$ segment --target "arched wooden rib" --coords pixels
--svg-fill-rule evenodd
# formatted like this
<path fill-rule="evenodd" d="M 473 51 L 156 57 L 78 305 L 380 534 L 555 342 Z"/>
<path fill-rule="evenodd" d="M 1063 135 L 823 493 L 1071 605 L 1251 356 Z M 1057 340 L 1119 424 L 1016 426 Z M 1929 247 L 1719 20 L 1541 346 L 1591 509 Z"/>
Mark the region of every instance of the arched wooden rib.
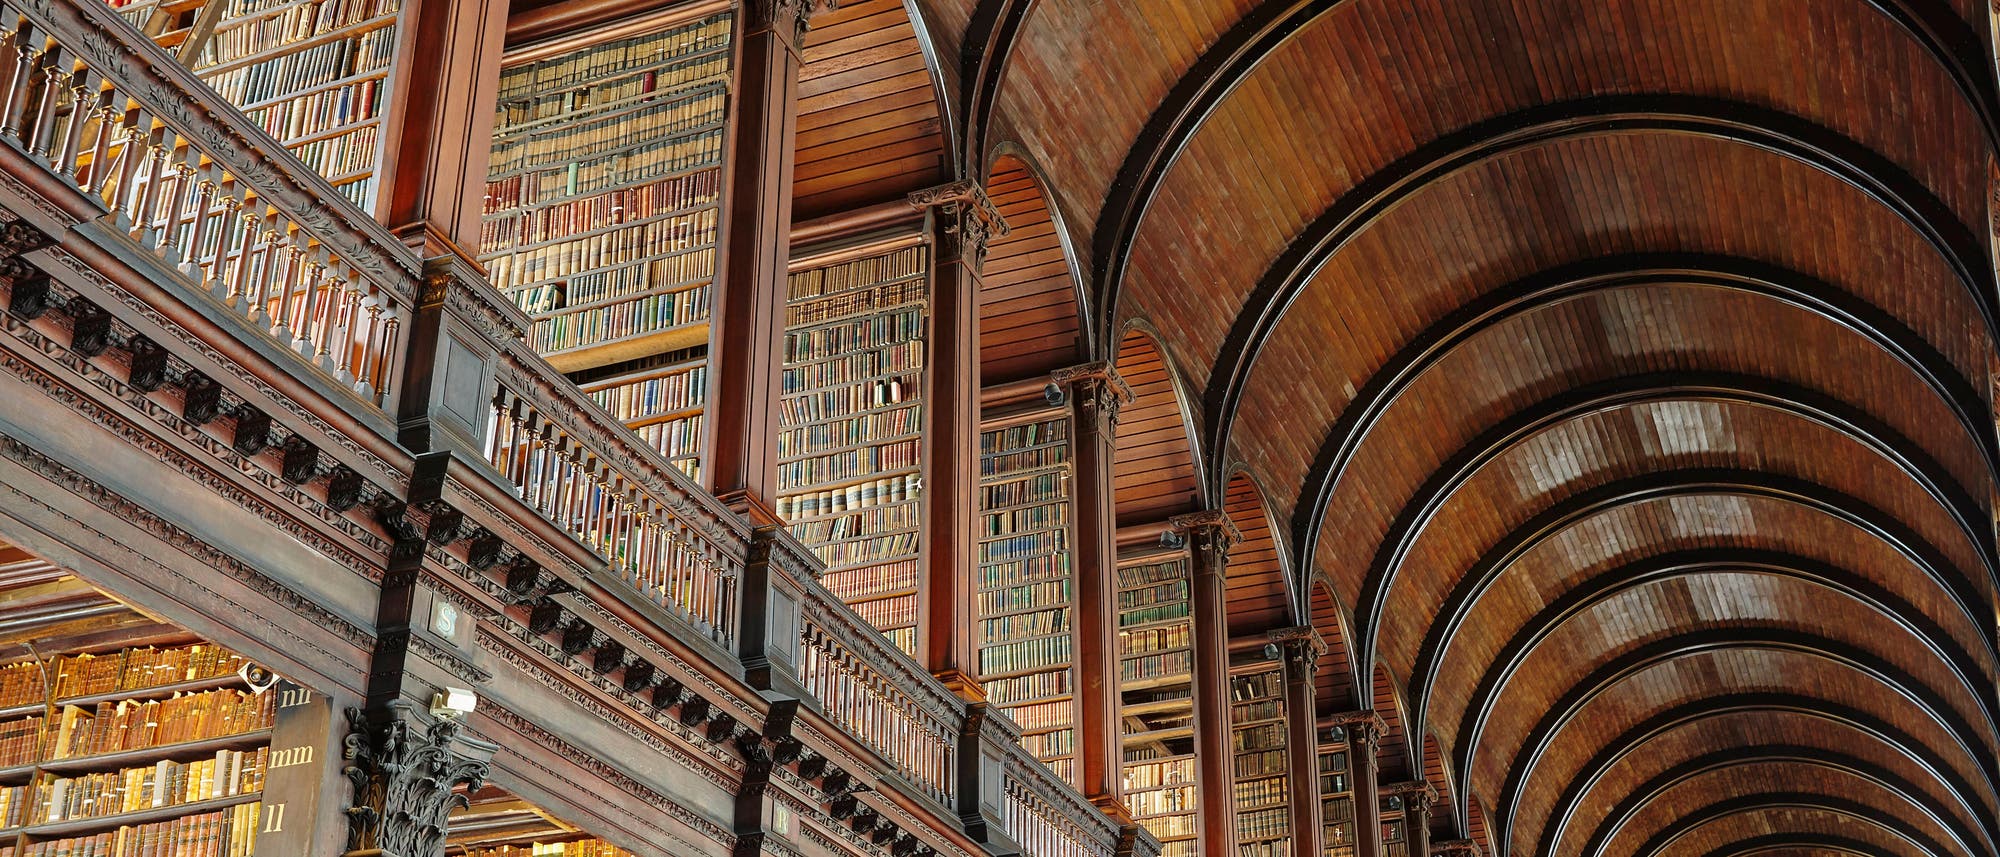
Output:
<path fill-rule="evenodd" d="M 1819 658 L 1870 677 L 1922 712 L 1955 741 L 1957 751 L 1967 757 L 1979 773 L 1989 794 L 1996 789 L 1996 762 L 1975 739 L 1979 731 L 1960 717 L 1932 688 L 1904 680 L 1895 666 L 1865 650 L 1818 635 L 1778 629 L 1733 627 L 1689 632 L 1652 642 L 1608 662 L 1574 684 L 1535 724 L 1507 767 L 1508 774 L 1499 798 L 1501 834 L 1494 844 L 1503 854 L 1512 838 L 1511 826 L 1525 783 L 1550 746 L 1550 741 L 1590 702 L 1627 679 L 1651 667 L 1688 657 L 1726 651 L 1756 650 L 1790 652 Z M 1461 745 L 1453 753 L 1468 779 L 1472 774 L 1468 760 L 1476 757 L 1478 747 Z"/>
<path fill-rule="evenodd" d="M 1635 850 L 1633 857 L 1655 857 L 1684 835 L 1705 825 L 1734 815 L 1770 809 L 1806 809 L 1854 819 L 1875 826 L 1908 843 L 1920 854 L 1942 857 L 1949 853 L 1938 843 L 1879 808 L 1860 802 L 1806 792 L 1785 792 L 1742 797 L 1715 802 L 1678 820 Z"/>
<path fill-rule="evenodd" d="M 1092 293 L 1106 328 L 1097 335 L 1109 343 L 1123 278 L 1142 221 L 1167 173 L 1215 109 L 1277 48 L 1343 0 L 1266 0 L 1228 29 L 1181 77 L 1147 121 L 1112 182 L 1092 234 Z M 2000 123 L 1996 123 L 1994 84 L 1985 70 L 1986 52 L 1977 31 L 1960 19 L 1946 3 L 1917 0 L 1864 0 L 1907 32 L 1950 77 L 1956 89 L 1979 118 L 1989 145 L 2000 149 Z"/>
<path fill-rule="evenodd" d="M 1681 763 L 1648 781 L 1621 800 L 1593 830 L 1581 853 L 1587 855 L 1605 854 L 1604 848 L 1640 812 L 1666 791 L 1703 775 L 1734 768 L 1777 763 L 1789 763 L 1824 769 L 1860 779 L 1894 794 L 1948 834 L 1966 857 L 1992 853 L 1992 842 L 1931 807 L 1917 785 L 1888 770 L 1846 753 L 1829 752 L 1821 748 L 1798 745 L 1775 744 L 1759 746 L 1746 754 L 1746 748 L 1734 747 L 1716 750 Z M 1553 857 L 1554 843 L 1544 843 L 1544 857 Z M 1988 849 L 1983 852 L 1972 846 L 1973 839 L 1981 839 Z"/>
<path fill-rule="evenodd" d="M 1990 287 L 1986 250 L 1973 227 L 1959 220 L 1942 201 L 1900 167 L 1858 143 L 1812 123 L 1762 107 L 1711 98 L 1676 96 L 1613 96 L 1542 105 L 1502 116 L 1440 138 L 1365 179 L 1295 237 L 1252 289 L 1220 349 L 1203 397 L 1211 459 L 1228 447 L 1237 408 L 1262 349 L 1294 301 L 1331 257 L 1385 214 L 1439 180 L 1505 154 L 1559 140 L 1635 132 L 1690 135 L 1726 140 L 1805 164 L 1848 185 L 1884 206 L 1932 247 L 1978 308 L 1989 340 L 2000 339 L 2000 319 Z"/>
<path fill-rule="evenodd" d="M 1880 848 L 1868 843 L 1848 837 L 1826 834 L 1767 834 L 1762 836 L 1742 839 L 1711 851 L 1702 857 L 1749 857 L 1790 850 L 1814 851 L 1854 857 L 1906 857 Z"/>
<path fill-rule="evenodd" d="M 1035 0 L 978 0 L 961 43 L 960 82 L 963 126 L 955 147 L 966 169 L 982 169 L 986 166 L 988 137 L 999 92 L 1019 34 L 1035 4 Z"/>

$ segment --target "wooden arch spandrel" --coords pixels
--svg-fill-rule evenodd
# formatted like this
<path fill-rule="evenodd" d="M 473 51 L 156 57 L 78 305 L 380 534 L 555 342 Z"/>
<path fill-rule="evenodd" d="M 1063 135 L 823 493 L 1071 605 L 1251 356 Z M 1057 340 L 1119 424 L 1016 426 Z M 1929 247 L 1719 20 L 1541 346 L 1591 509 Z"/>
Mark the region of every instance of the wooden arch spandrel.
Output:
<path fill-rule="evenodd" d="M 979 326 L 982 385 L 991 386 L 1024 380 L 1086 361 L 1089 357 L 1081 332 L 1085 325 L 1073 265 L 1058 218 L 1050 208 L 1041 179 L 1024 154 L 1005 144 L 990 168 L 985 190 L 1009 228 L 1006 235 L 993 240 L 982 265 Z"/>

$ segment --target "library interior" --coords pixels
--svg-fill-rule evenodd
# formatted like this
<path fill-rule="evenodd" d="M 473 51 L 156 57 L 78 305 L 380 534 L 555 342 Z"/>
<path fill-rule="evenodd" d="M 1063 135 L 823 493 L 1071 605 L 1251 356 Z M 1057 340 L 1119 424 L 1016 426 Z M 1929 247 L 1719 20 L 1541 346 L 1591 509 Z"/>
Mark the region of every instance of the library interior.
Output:
<path fill-rule="evenodd" d="M 2000 6 L 1968 0 L 0 0 L 0 857 L 2000 857 Z"/>

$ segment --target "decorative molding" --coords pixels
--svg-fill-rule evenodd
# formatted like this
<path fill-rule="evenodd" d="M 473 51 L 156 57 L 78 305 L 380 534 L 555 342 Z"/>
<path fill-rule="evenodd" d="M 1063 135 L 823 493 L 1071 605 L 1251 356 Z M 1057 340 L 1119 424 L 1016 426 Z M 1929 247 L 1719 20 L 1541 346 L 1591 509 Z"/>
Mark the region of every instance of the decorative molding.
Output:
<path fill-rule="evenodd" d="M 1136 395 L 1113 365 L 1107 362 L 1099 361 L 1055 370 L 1051 375 L 1051 383 L 1063 389 L 1079 411 L 1079 416 L 1100 433 L 1110 432 L 1116 426 L 1122 407 L 1135 401 Z"/>
<path fill-rule="evenodd" d="M 982 264 L 993 241 L 1011 234 L 1011 228 L 977 180 L 965 179 L 912 192 L 907 197 L 910 205 L 919 210 L 936 209 L 945 237 L 956 240 L 961 258 L 972 262 L 976 267 Z"/>
<path fill-rule="evenodd" d="M 399 857 L 427 857 L 442 854 L 451 809 L 469 806 L 466 795 L 454 792 L 461 785 L 474 792 L 483 786 L 496 745 L 462 734 L 463 725 L 456 717 L 420 717 L 409 703 L 396 699 L 380 719 L 372 722 L 358 707 L 347 710 L 351 730 L 344 740 L 344 773 L 355 790 L 348 811 L 348 854 L 369 850 Z"/>
<path fill-rule="evenodd" d="M 1167 523 L 1170 530 L 1180 534 L 1198 552 L 1212 552 L 1217 556 L 1216 568 L 1220 570 L 1232 548 L 1243 541 L 1243 534 L 1225 512 L 1218 510 L 1205 510 L 1170 517 Z"/>
<path fill-rule="evenodd" d="M 768 31 L 788 38 L 788 47 L 795 52 L 803 48 L 811 16 L 838 8 L 840 0 L 745 0 L 743 7 L 746 18 L 746 34 L 754 34 Z"/>
<path fill-rule="evenodd" d="M 1438 799 L 1438 790 L 1426 781 L 1407 781 L 1398 783 L 1383 785 L 1378 787 L 1378 794 L 1383 797 L 1400 797 L 1407 811 L 1416 810 L 1428 814 Z"/>
<path fill-rule="evenodd" d="M 736 836 L 721 825 L 693 811 L 656 790 L 639 782 L 593 753 L 582 750 L 542 727 L 503 707 L 490 706 L 480 709 L 480 714 L 528 739 L 588 773 L 605 781 L 624 793 L 638 798 L 651 806 L 665 811 L 677 821 L 725 846 L 734 847 Z M 589 793 L 590 789 L 579 789 L 583 793 Z M 734 784 L 722 784 L 733 789 Z M 691 849 L 687 853 L 701 853 Z"/>
<path fill-rule="evenodd" d="M 1311 675 L 1316 671 L 1318 659 L 1327 651 L 1327 645 L 1316 629 L 1310 626 L 1294 626 L 1271 630 L 1268 634 L 1269 643 L 1278 647 L 1290 668 L 1302 670 L 1301 675 Z"/>
<path fill-rule="evenodd" d="M 1324 720 L 1327 725 L 1345 730 L 1349 733 L 1349 740 L 1355 743 L 1376 746 L 1387 731 L 1387 724 L 1375 711 L 1354 711 L 1336 714 Z"/>

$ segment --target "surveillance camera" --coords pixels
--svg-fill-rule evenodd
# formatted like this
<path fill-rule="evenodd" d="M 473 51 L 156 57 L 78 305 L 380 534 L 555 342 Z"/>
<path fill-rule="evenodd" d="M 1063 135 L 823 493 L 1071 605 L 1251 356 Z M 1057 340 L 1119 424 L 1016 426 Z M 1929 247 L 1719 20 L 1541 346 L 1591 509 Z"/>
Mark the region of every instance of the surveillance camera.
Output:
<path fill-rule="evenodd" d="M 468 689 L 447 687 L 434 695 L 431 705 L 431 714 L 436 717 L 457 719 L 471 713 L 475 709 L 477 702 L 476 694 Z"/>

